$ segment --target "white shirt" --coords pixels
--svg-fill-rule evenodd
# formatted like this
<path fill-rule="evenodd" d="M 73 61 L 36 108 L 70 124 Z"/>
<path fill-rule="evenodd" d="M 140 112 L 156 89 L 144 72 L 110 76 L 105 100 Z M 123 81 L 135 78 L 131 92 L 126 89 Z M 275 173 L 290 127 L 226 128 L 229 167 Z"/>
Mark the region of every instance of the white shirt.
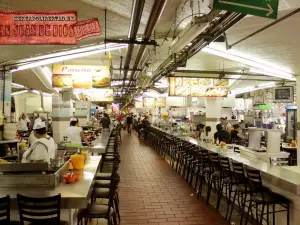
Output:
<path fill-rule="evenodd" d="M 32 145 L 37 139 L 34 134 L 34 132 L 33 130 L 30 134 L 29 139 L 29 144 Z"/>
<path fill-rule="evenodd" d="M 82 127 L 72 126 L 71 126 L 67 128 L 65 132 L 65 136 L 67 136 L 70 141 L 72 142 L 70 143 L 77 143 L 81 144 L 81 137 L 80 133 L 83 131 Z"/>
<path fill-rule="evenodd" d="M 37 117 L 39 118 L 37 118 L 34 120 L 34 124 L 42 122 L 41 118 Z"/>
<path fill-rule="evenodd" d="M 47 135 L 46 137 L 37 139 L 28 150 L 24 153 L 22 158 L 22 162 L 28 162 L 40 160 L 45 161 L 49 163 L 51 158 L 55 159 L 56 150 L 55 143 L 52 137 L 51 137 Z"/>
<path fill-rule="evenodd" d="M 18 125 L 18 130 L 23 131 L 28 131 L 27 123 L 31 121 L 27 118 L 26 117 L 24 121 L 24 119 L 20 119 Z"/>

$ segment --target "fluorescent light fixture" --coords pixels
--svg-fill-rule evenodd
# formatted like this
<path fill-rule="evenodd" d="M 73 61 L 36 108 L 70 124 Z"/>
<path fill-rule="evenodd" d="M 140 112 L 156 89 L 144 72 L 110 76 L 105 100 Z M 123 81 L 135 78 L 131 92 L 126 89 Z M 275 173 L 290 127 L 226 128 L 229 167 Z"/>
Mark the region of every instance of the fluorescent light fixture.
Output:
<path fill-rule="evenodd" d="M 262 70 L 260 71 L 265 71 L 264 74 L 272 76 L 286 79 L 295 81 L 295 79 L 294 75 L 290 73 L 283 71 L 278 68 L 275 68 L 265 64 L 260 63 L 261 60 L 257 59 L 251 59 L 235 54 L 233 54 L 231 50 L 227 51 L 226 50 L 222 50 L 210 47 L 206 47 L 201 50 L 204 52 L 218 56 L 231 60 L 250 66 Z"/>
<path fill-rule="evenodd" d="M 235 89 L 231 91 L 230 95 L 236 95 L 250 92 L 264 89 L 271 88 L 276 86 L 275 82 L 268 82 L 270 83 L 259 84 L 261 85 L 248 87 L 237 89 Z"/>
<path fill-rule="evenodd" d="M 75 95 L 78 101 L 79 100 L 80 100 L 79 94 L 75 94 Z"/>
<path fill-rule="evenodd" d="M 186 46 L 190 46 L 191 42 L 198 36 L 207 28 L 209 24 L 208 19 L 205 15 L 200 17 L 194 17 L 192 20 L 185 28 L 174 40 L 171 44 L 170 47 L 170 53 L 177 53 L 184 49 Z"/>
<path fill-rule="evenodd" d="M 24 90 L 20 91 L 11 93 L 12 96 L 18 95 L 19 94 L 26 93 L 29 91 L 27 90 Z"/>
<path fill-rule="evenodd" d="M 12 86 L 21 88 L 25 88 L 25 86 L 21 85 L 22 84 L 12 83 Z"/>
<path fill-rule="evenodd" d="M 142 102 L 143 100 L 143 98 L 141 96 L 133 99 L 136 101 L 138 101 Z"/>
<path fill-rule="evenodd" d="M 40 66 L 52 64 L 57 63 L 59 62 L 73 59 L 87 56 L 105 52 L 119 49 L 123 48 L 127 48 L 127 44 L 107 44 L 105 49 L 105 47 L 104 43 L 100 45 L 96 45 L 88 47 L 83 47 L 78 49 L 65 51 L 57 53 L 45 55 L 40 57 L 36 57 L 28 59 L 28 64 L 22 65 L 21 65 L 15 69 L 12 69 L 11 72 L 14 72 L 27 69 L 34 68 Z M 30 62 L 30 61 L 38 60 L 35 62 Z"/>
<path fill-rule="evenodd" d="M 42 69 L 46 78 L 50 83 L 51 85 L 52 83 L 52 73 L 48 67 L 46 66 L 42 66 Z"/>
<path fill-rule="evenodd" d="M 190 46 L 192 45 L 192 42 L 191 42 L 187 45 Z"/>

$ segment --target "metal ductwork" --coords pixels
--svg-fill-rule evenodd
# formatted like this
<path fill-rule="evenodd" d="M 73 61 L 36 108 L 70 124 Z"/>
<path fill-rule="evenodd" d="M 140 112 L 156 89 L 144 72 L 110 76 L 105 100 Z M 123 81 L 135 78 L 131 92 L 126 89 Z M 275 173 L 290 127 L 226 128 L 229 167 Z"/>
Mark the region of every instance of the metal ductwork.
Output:
<path fill-rule="evenodd" d="M 241 20 L 245 16 L 244 14 L 222 11 L 216 10 L 212 10 L 207 16 L 210 22 L 207 28 L 193 40 L 191 45 L 179 52 L 175 54 L 170 55 L 155 71 L 151 80 L 151 82 L 148 87 L 152 85 L 162 77 L 168 75 L 179 67 L 186 64 L 187 60 L 199 52 L 199 51 L 222 35 L 229 29 Z M 209 38 L 205 38 L 205 36 L 209 35 Z"/>
<path fill-rule="evenodd" d="M 143 11 L 145 3 L 145 0 L 135 0 L 133 1 L 132 12 L 131 20 L 130 24 L 128 38 L 130 40 L 135 40 L 139 27 Z M 134 48 L 134 44 L 129 44 L 128 47 L 127 54 L 125 59 L 124 70 L 123 87 L 124 89 L 125 83 L 126 78 L 127 80 L 127 76 L 131 60 Z"/>
<path fill-rule="evenodd" d="M 166 0 L 156 0 L 151 11 L 147 24 L 143 37 L 144 41 L 149 41 L 159 18 L 163 10 L 166 3 Z M 136 72 L 135 69 L 137 69 L 143 57 L 146 47 L 146 45 L 141 45 L 138 52 L 136 59 L 136 60 L 133 67 L 133 71 L 131 72 L 130 79 L 128 87 L 131 85 L 132 81 L 136 76 L 134 76 Z"/>

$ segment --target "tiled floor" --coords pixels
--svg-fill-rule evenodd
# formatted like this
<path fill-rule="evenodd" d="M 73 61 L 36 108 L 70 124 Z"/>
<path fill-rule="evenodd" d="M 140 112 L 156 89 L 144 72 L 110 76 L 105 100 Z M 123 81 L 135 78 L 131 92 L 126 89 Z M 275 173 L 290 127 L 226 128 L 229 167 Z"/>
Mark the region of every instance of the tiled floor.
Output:
<path fill-rule="evenodd" d="M 203 201 L 197 199 L 193 189 L 190 188 L 173 170 L 166 161 L 160 158 L 151 148 L 140 143 L 136 135 L 129 136 L 123 133 L 121 149 L 122 162 L 120 168 L 121 182 L 119 188 L 121 219 L 121 225 L 131 224 L 150 225 L 186 225 L 190 224 L 203 225 L 222 225 L 229 224 L 213 208 L 209 206 Z"/>

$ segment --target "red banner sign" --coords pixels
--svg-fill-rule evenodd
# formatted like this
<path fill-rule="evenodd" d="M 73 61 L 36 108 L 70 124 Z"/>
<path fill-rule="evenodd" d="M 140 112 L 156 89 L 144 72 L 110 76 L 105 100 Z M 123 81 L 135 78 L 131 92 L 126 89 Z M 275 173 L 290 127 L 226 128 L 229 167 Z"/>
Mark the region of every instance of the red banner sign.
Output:
<path fill-rule="evenodd" d="M 98 20 L 97 18 L 93 18 L 85 21 L 79 22 L 78 23 L 74 25 L 74 29 L 75 35 L 77 40 L 80 40 L 89 37 L 97 35 L 101 35 L 102 31 Z"/>
<path fill-rule="evenodd" d="M 101 28 L 97 18 L 77 23 L 77 11 L 36 11 L 32 12 L 26 11 L 0 11 L 0 44 L 66 44 L 77 44 L 77 41 L 87 37 L 101 34 Z"/>

